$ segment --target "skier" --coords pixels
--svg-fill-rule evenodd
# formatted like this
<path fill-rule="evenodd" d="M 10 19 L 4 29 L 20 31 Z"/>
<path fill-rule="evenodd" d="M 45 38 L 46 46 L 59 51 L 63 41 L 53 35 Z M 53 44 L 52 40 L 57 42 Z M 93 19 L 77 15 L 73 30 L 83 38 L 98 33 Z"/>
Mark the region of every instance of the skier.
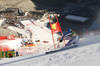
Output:
<path fill-rule="evenodd" d="M 13 57 L 15 57 L 15 49 L 12 50 L 13 54 Z"/>
<path fill-rule="evenodd" d="M 19 52 L 17 50 L 16 53 L 16 57 L 19 56 Z"/>
<path fill-rule="evenodd" d="M 75 31 L 71 30 L 73 29 L 68 29 L 67 31 L 63 36 L 60 41 L 61 43 L 65 37 L 70 36 L 71 38 L 67 44 L 64 46 L 73 45 L 71 44 L 76 44 L 77 45 L 79 41 L 79 38 Z"/>

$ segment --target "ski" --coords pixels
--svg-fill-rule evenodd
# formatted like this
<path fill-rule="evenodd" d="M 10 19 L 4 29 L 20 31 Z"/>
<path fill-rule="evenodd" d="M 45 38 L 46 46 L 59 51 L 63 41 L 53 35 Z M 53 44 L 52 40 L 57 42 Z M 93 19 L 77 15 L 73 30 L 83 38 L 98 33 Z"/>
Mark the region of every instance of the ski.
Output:
<path fill-rule="evenodd" d="M 77 47 L 79 46 L 77 45 L 71 45 L 69 46 L 64 46 L 64 47 L 53 50 L 45 52 L 45 54 L 49 54 L 54 53 L 61 51 L 72 48 Z"/>

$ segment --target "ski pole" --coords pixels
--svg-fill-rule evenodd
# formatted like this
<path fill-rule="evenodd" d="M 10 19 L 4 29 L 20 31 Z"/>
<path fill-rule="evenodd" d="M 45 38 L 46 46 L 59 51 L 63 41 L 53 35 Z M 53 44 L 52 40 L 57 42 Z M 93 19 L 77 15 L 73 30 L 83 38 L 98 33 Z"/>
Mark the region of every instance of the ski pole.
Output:
<path fill-rule="evenodd" d="M 48 49 L 48 50 L 55 46 L 56 45 L 57 45 L 61 42 L 59 42 L 49 48 Z"/>

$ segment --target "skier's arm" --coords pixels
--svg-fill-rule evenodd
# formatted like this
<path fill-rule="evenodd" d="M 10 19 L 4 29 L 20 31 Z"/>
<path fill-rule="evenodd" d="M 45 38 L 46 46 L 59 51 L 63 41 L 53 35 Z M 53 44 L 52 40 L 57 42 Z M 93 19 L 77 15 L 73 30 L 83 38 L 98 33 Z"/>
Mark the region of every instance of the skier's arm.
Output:
<path fill-rule="evenodd" d="M 64 37 L 72 34 L 71 32 L 66 32 L 68 33 L 64 34 L 60 41 L 61 42 L 62 42 Z"/>

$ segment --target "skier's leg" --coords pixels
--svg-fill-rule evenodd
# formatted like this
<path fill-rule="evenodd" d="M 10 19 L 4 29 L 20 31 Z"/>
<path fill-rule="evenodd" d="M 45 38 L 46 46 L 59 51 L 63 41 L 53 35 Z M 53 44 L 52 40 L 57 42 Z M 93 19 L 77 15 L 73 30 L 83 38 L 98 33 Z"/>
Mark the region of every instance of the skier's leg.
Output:
<path fill-rule="evenodd" d="M 65 45 L 67 46 L 73 44 L 75 44 L 76 36 L 74 36 L 74 38 L 73 36 L 71 40 L 69 40 L 69 42 Z"/>
<path fill-rule="evenodd" d="M 78 45 L 79 39 L 78 35 L 74 36 L 73 36 L 71 40 L 69 40 L 69 42 L 65 45 L 69 45 L 74 44 Z"/>
<path fill-rule="evenodd" d="M 78 35 L 76 35 L 76 39 L 74 44 L 78 45 L 79 41 L 79 39 Z"/>

